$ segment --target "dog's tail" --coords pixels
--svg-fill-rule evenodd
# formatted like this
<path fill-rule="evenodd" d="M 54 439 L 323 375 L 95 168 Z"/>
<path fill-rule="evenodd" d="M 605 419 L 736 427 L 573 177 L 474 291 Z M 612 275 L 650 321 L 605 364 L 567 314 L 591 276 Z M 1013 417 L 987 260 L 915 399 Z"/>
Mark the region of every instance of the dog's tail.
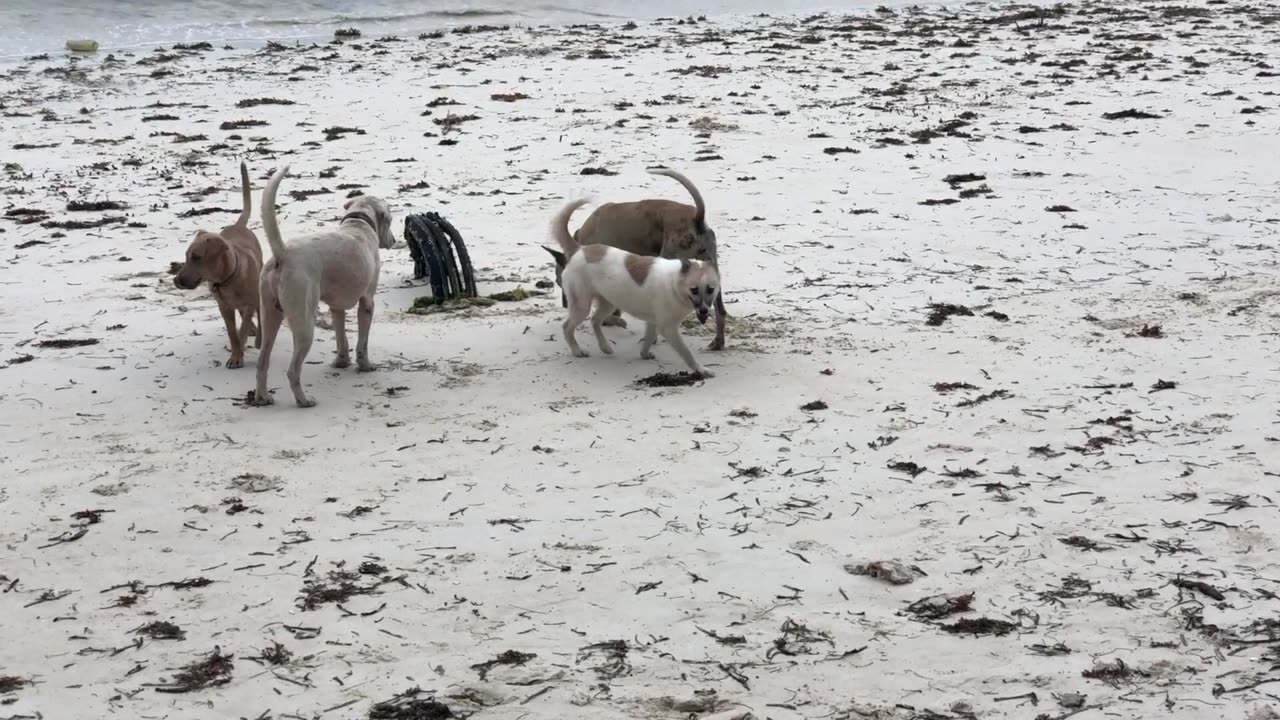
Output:
<path fill-rule="evenodd" d="M 552 221 L 552 233 L 564 254 L 567 258 L 577 251 L 579 245 L 568 229 L 568 221 L 575 210 L 588 202 L 590 198 L 581 198 L 567 203 L 554 217 Z"/>
<path fill-rule="evenodd" d="M 289 170 L 289 166 L 285 165 L 277 170 L 270 178 L 263 191 L 261 213 L 264 230 L 277 266 L 285 259 L 286 250 L 278 226 L 276 216 L 276 197 L 278 187 Z"/>
<path fill-rule="evenodd" d="M 676 180 L 689 192 L 695 202 L 696 212 L 694 220 L 696 227 L 700 230 L 705 228 L 706 207 L 702 196 L 692 181 L 679 172 L 663 167 L 648 168 L 650 174 L 667 176 Z"/>
<path fill-rule="evenodd" d="M 246 228 L 251 214 L 252 205 L 250 180 L 246 164 L 243 160 L 240 165 L 240 170 L 242 186 L 242 199 L 243 209 L 235 224 Z"/>

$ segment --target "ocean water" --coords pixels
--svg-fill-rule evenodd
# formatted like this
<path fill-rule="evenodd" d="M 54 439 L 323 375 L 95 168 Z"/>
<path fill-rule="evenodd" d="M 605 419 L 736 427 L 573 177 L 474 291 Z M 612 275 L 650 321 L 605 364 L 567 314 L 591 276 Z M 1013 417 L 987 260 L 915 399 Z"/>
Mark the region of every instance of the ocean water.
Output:
<path fill-rule="evenodd" d="M 63 50 L 68 39 L 94 39 L 106 50 L 202 41 L 239 46 L 260 44 L 268 40 L 328 38 L 340 27 L 358 27 L 367 36 L 414 33 L 467 24 L 508 24 L 528 26 L 590 22 L 616 22 L 696 15 L 789 14 L 838 9 L 860 10 L 885 0 L 643 0 L 352 0 L 0 0 L 0 59 Z"/>

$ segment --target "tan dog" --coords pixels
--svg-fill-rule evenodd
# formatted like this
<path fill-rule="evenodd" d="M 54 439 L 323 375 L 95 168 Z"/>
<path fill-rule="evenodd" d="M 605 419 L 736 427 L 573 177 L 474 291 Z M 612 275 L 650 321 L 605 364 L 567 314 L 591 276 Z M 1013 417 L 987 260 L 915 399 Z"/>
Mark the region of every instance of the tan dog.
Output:
<path fill-rule="evenodd" d="M 718 296 L 719 277 L 716 268 L 709 262 L 685 259 L 678 260 L 631 253 L 605 244 L 579 246 L 567 231 L 567 218 L 586 200 L 577 200 L 566 205 L 555 217 L 551 228 L 567 260 L 561 276 L 568 312 L 562 327 L 565 339 L 575 357 L 587 357 L 575 338 L 575 330 L 595 306 L 592 327 L 602 354 L 613 353 L 601 327 L 616 308 L 647 322 L 641 346 L 641 358 L 654 359 L 651 349 L 660 333 L 695 373 L 708 377 L 715 375 L 698 362 L 684 342 L 680 332 L 680 323 L 693 311 L 704 325 Z"/>
<path fill-rule="evenodd" d="M 194 289 L 204 282 L 208 282 L 213 296 L 217 300 L 232 349 L 226 368 L 242 368 L 247 338 L 252 332 L 256 337 L 256 347 L 262 347 L 262 334 L 255 329 L 253 319 L 259 307 L 259 277 L 262 266 L 262 253 L 259 241 L 247 225 L 251 210 L 251 192 L 247 167 L 243 161 L 240 166 L 242 183 L 243 209 L 236 222 L 215 233 L 199 230 L 187 250 L 185 263 L 174 278 L 174 285 L 181 289 Z M 235 315 L 238 310 L 242 318 L 237 332 Z"/>
<path fill-rule="evenodd" d="M 263 226 L 274 255 L 261 272 L 260 289 L 262 300 L 261 331 L 265 341 L 258 360 L 254 405 L 270 405 L 273 401 L 267 390 L 267 375 L 272 348 L 282 322 L 287 318 L 294 343 L 294 353 L 287 374 L 298 407 L 312 407 L 316 402 L 304 393 L 300 372 L 313 340 L 318 305 L 322 300 L 329 307 L 337 343 L 337 356 L 332 366 L 342 369 L 350 364 L 349 344 L 345 329 L 345 311 L 358 306 L 357 366 L 362 372 L 375 369 L 367 354 L 380 266 L 379 248 L 388 249 L 395 244 L 389 207 L 383 200 L 364 194 L 347 201 L 343 207 L 346 212 L 335 229 L 303 235 L 285 245 L 276 220 L 275 203 L 278 187 L 290 168 L 286 165 L 273 173 L 264 190 L 261 209 Z"/>
<path fill-rule="evenodd" d="M 603 244 L 636 254 L 666 258 L 707 261 L 718 270 L 717 236 L 705 222 L 706 210 L 704 200 L 695 185 L 681 173 L 665 168 L 650 168 L 648 172 L 673 178 L 682 184 L 694 199 L 694 206 L 669 200 L 653 199 L 621 203 L 607 203 L 599 206 L 572 236 L 577 245 Z M 721 293 L 715 297 L 716 335 L 708 350 L 723 350 L 725 343 L 725 326 L 726 314 Z M 556 260 L 557 283 L 560 284 L 567 259 L 565 253 L 543 246 Z M 604 324 L 626 326 L 620 318 L 610 318 Z M 567 234 L 568 214 L 564 219 Z M 562 303 L 567 307 L 567 298 L 562 297 Z"/>

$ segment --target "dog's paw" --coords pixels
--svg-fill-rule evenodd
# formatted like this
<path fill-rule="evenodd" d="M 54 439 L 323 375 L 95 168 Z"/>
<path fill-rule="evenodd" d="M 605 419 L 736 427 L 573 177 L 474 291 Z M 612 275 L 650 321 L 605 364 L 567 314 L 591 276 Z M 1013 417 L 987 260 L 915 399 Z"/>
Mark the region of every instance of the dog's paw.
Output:
<path fill-rule="evenodd" d="M 641 350 L 640 357 L 645 360 L 654 360 L 657 356 L 650 350 Z"/>
<path fill-rule="evenodd" d="M 612 355 L 614 352 L 613 348 L 607 345 L 600 345 L 600 350 L 603 354 L 608 355 Z"/>
<path fill-rule="evenodd" d="M 723 338 L 716 338 L 705 348 L 710 351 L 722 351 L 725 347 L 725 343 Z"/>
<path fill-rule="evenodd" d="M 367 359 L 358 359 L 357 364 L 359 372 L 375 372 L 378 367 Z"/>
<path fill-rule="evenodd" d="M 572 352 L 574 356 L 580 358 L 584 358 L 589 357 L 590 353 L 583 349 L 579 349 Z"/>
<path fill-rule="evenodd" d="M 339 369 L 350 367 L 350 357 L 339 356 L 331 363 L 331 367 Z"/>
<path fill-rule="evenodd" d="M 265 393 L 261 395 L 255 393 L 253 398 L 249 402 L 248 404 L 255 407 L 264 407 L 274 405 L 274 398 L 269 394 Z"/>
<path fill-rule="evenodd" d="M 708 369 L 704 367 L 700 367 L 695 371 L 704 378 L 711 378 L 715 377 L 715 373 Z"/>
<path fill-rule="evenodd" d="M 316 401 L 312 398 L 308 396 L 304 396 L 302 399 L 298 399 L 296 403 L 299 408 L 308 408 L 316 406 Z"/>
<path fill-rule="evenodd" d="M 243 360 L 243 356 L 234 356 L 229 358 L 225 365 L 229 369 L 237 369 L 242 368 L 244 364 Z"/>

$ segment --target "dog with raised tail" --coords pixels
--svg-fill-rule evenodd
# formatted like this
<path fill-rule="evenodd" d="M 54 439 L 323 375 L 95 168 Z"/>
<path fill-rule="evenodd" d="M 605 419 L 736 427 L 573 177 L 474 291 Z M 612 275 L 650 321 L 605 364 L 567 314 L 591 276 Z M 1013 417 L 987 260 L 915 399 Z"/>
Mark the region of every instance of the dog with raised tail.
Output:
<path fill-rule="evenodd" d="M 691 180 L 677 171 L 663 167 L 647 168 L 648 173 L 672 178 L 683 186 L 693 201 L 694 205 L 662 199 L 604 203 L 595 209 L 573 235 L 575 241 L 582 246 L 599 243 L 637 254 L 674 259 L 687 259 L 708 262 L 719 271 L 719 262 L 716 233 L 706 222 L 707 208 L 701 193 Z M 708 350 L 724 350 L 726 313 L 721 292 L 715 299 L 715 336 Z M 543 246 L 555 259 L 558 284 L 567 261 L 564 252 Z M 604 323 L 626 327 L 625 321 L 616 313 Z"/>
<path fill-rule="evenodd" d="M 719 297 L 719 274 L 712 262 L 692 259 L 672 259 L 636 254 L 604 244 L 580 245 L 568 231 L 567 224 L 571 214 L 588 200 L 580 198 L 565 205 L 552 220 L 552 232 L 566 260 L 559 277 L 568 314 L 563 324 L 563 334 L 572 353 L 579 358 L 589 354 L 580 347 L 575 336 L 576 329 L 595 308 L 591 324 L 601 352 L 610 355 L 613 351 L 603 332 L 604 322 L 616 309 L 647 322 L 641 346 L 641 358 L 653 359 L 652 347 L 660 333 L 694 372 L 706 377 L 715 376 L 695 358 L 680 334 L 680 324 L 692 311 L 704 325 Z"/>
<path fill-rule="evenodd" d="M 254 318 L 259 308 L 259 277 L 262 266 L 262 251 L 257 237 L 248 226 L 252 203 L 250 182 L 246 163 L 240 162 L 242 212 L 236 221 L 217 232 L 198 231 L 187 249 L 185 262 L 174 278 L 174 286 L 188 291 L 207 281 L 223 318 L 230 346 L 230 355 L 224 367 L 234 369 L 243 367 L 248 335 L 255 334 L 257 348 L 262 346 L 261 332 L 254 327 Z M 237 311 L 240 317 L 239 329 L 236 320 Z"/>
<path fill-rule="evenodd" d="M 375 369 L 367 354 L 380 268 L 379 248 L 388 249 L 395 245 L 389 206 L 381 199 L 364 194 L 348 200 L 343 207 L 345 213 L 336 228 L 295 238 L 286 246 L 281 236 L 275 213 L 277 189 L 290 168 L 286 165 L 273 173 L 264 190 L 261 211 L 264 230 L 273 254 L 260 276 L 262 348 L 259 355 L 253 404 L 270 405 L 273 401 L 267 390 L 267 376 L 271 352 L 282 322 L 287 319 L 294 342 L 293 357 L 286 375 L 298 407 L 312 407 L 316 402 L 303 392 L 301 369 L 313 342 L 316 315 L 321 300 L 329 307 L 337 344 L 337 355 L 332 367 L 343 368 L 350 364 L 349 342 L 345 331 L 345 311 L 358 306 L 357 366 L 362 372 Z"/>

